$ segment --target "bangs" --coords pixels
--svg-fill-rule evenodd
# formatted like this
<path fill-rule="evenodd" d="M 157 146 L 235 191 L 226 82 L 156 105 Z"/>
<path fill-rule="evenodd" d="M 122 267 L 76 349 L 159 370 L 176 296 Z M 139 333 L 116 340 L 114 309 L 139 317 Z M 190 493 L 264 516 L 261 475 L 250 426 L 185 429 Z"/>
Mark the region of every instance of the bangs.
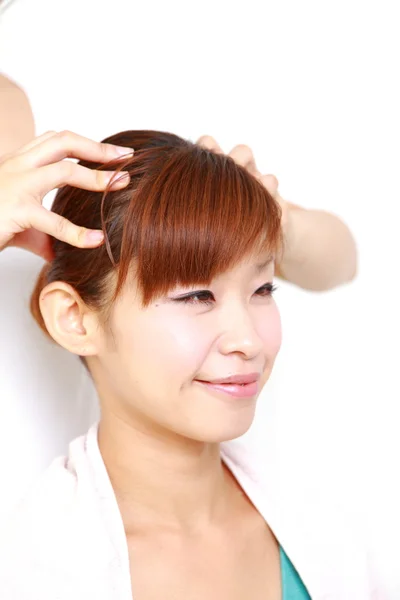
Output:
<path fill-rule="evenodd" d="M 148 160 L 155 150 L 149 149 L 139 150 L 121 169 L 130 172 L 131 182 L 125 193 L 131 195 L 123 229 L 121 250 L 118 262 L 118 276 L 115 297 L 119 295 L 134 261 L 137 285 L 142 294 L 142 303 L 144 307 L 156 298 L 167 293 L 177 285 L 189 286 L 196 284 L 209 285 L 214 278 L 230 269 L 253 253 L 267 253 L 274 257 L 282 250 L 281 208 L 262 184 L 243 167 L 239 166 L 229 157 L 211 152 L 193 144 L 188 143 L 178 148 L 166 149 L 157 160 Z"/>

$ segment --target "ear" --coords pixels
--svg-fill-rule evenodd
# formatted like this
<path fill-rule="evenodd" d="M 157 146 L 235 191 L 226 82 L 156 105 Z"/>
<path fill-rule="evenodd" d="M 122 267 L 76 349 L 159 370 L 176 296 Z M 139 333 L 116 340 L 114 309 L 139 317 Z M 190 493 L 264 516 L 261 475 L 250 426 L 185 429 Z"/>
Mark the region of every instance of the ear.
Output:
<path fill-rule="evenodd" d="M 82 356 L 92 356 L 98 354 L 103 342 L 103 333 L 97 313 L 89 309 L 72 286 L 63 282 L 52 282 L 41 291 L 39 302 L 42 315 L 48 332 L 58 344 L 75 354 Z"/>

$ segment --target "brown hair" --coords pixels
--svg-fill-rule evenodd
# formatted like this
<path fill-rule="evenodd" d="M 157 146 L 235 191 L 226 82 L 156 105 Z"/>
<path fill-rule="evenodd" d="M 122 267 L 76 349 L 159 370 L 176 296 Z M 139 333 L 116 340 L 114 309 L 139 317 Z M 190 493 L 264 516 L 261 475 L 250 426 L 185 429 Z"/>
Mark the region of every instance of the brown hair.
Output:
<path fill-rule="evenodd" d="M 129 171 L 131 180 L 127 187 L 119 191 L 92 192 L 66 186 L 58 191 L 51 210 L 78 225 L 93 229 L 102 229 L 105 235 L 105 244 L 95 249 L 80 249 L 52 238 L 54 259 L 43 267 L 31 298 L 31 312 L 43 331 L 47 332 L 39 306 L 39 294 L 48 283 L 61 280 L 71 285 L 89 307 L 105 314 L 119 294 L 133 265 L 138 287 L 142 294 L 142 304 L 144 308 L 155 298 L 166 293 L 176 285 L 210 284 L 213 278 L 229 269 L 254 251 L 265 251 L 275 256 L 282 249 L 281 209 L 263 185 L 243 167 L 236 164 L 233 159 L 206 149 L 172 134 L 153 131 L 125 131 L 107 138 L 105 142 L 135 148 L 134 155 L 121 164 L 96 165 L 81 160 L 82 165 L 100 169 L 113 169 Z"/>

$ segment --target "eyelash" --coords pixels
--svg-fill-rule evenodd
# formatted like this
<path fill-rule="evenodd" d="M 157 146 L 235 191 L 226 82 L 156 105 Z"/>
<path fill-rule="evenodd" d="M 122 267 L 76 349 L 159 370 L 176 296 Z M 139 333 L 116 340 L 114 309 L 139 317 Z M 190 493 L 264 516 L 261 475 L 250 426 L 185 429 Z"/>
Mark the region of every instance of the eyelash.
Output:
<path fill-rule="evenodd" d="M 188 304 L 198 304 L 211 305 L 212 303 L 211 299 L 203 300 L 195 300 L 195 298 L 200 297 L 208 296 L 209 297 L 214 295 L 210 291 L 206 290 L 202 290 L 179 298 L 175 298 L 172 300 L 179 303 Z M 274 293 L 278 287 L 270 283 L 265 284 L 265 285 L 258 289 L 256 293 L 263 292 L 268 292 L 266 293 L 261 293 L 261 297 L 272 297 L 273 293 Z"/>

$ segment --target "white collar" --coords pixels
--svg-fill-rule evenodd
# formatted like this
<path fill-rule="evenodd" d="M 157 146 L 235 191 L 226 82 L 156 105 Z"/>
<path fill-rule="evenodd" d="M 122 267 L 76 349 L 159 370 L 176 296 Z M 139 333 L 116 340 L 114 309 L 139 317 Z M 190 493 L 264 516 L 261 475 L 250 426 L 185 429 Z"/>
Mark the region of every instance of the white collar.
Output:
<path fill-rule="evenodd" d="M 329 505 L 329 499 L 315 489 L 292 489 L 290 473 L 280 473 L 276 464 L 269 464 L 265 456 L 262 461 L 239 439 L 221 444 L 221 455 L 255 506 L 266 521 L 298 572 L 313 600 L 383 600 L 383 596 L 374 590 L 368 570 L 367 551 L 358 537 L 352 522 L 336 507 Z"/>
<path fill-rule="evenodd" d="M 240 439 L 221 443 L 221 457 L 238 481 L 246 494 L 266 521 L 301 577 L 313 600 L 383 600 L 382 596 L 373 591 L 367 568 L 366 550 L 358 539 L 351 522 L 347 521 L 345 515 L 329 504 L 328 500 L 314 490 L 292 489 L 289 473 L 281 474 L 274 463 L 269 465 L 264 456 L 262 462 Z M 103 501 L 110 505 L 103 513 L 113 515 L 119 508 L 98 445 L 98 422 L 95 422 L 86 436 L 86 451 L 92 466 L 92 474 L 96 479 L 95 486 Z M 126 548 L 126 538 L 121 518 L 118 526 L 113 522 L 108 529 L 115 553 L 118 549 Z M 129 558 L 127 553 L 122 557 L 124 570 L 129 571 Z"/>

